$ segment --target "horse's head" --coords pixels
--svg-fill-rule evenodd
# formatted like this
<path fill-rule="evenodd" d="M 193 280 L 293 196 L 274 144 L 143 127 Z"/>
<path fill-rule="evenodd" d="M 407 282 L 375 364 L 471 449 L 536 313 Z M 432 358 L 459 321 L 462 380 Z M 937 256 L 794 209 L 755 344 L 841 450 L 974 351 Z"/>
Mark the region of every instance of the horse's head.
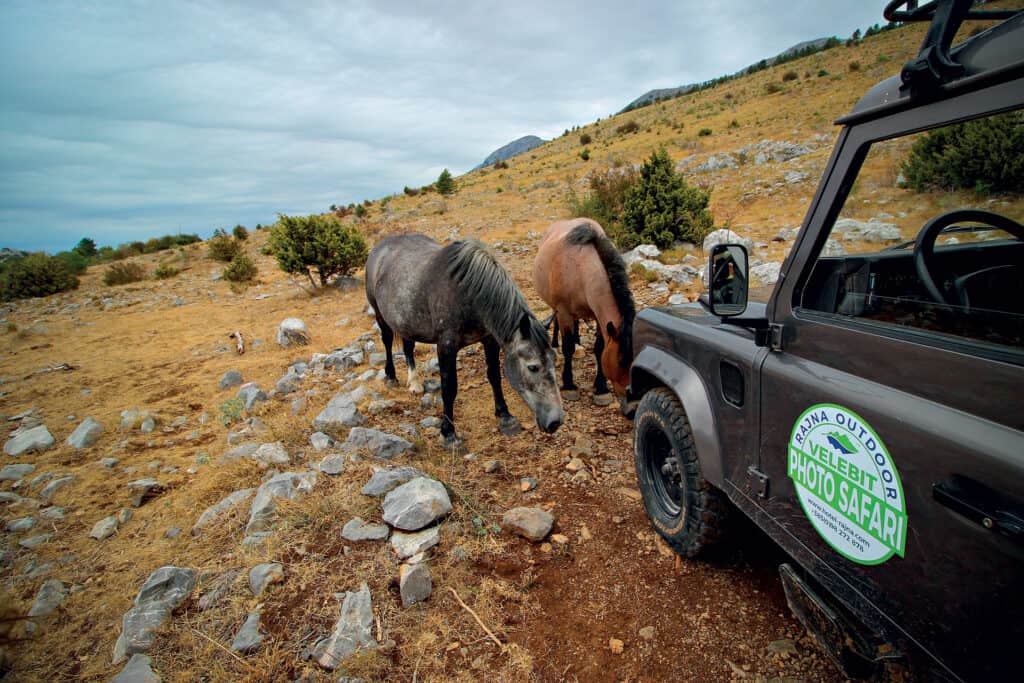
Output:
<path fill-rule="evenodd" d="M 623 396 L 630 381 L 630 370 L 632 362 L 632 324 L 624 320 L 617 328 L 609 321 L 604 332 L 605 346 L 601 356 L 601 367 L 606 378 L 611 382 L 616 393 Z"/>
<path fill-rule="evenodd" d="M 532 315 L 525 313 L 522 317 L 517 329 L 505 347 L 504 371 L 509 384 L 516 390 L 534 413 L 537 425 L 546 432 L 553 433 L 563 424 L 565 416 L 556 379 L 555 354 L 549 343 L 545 330 Z"/>

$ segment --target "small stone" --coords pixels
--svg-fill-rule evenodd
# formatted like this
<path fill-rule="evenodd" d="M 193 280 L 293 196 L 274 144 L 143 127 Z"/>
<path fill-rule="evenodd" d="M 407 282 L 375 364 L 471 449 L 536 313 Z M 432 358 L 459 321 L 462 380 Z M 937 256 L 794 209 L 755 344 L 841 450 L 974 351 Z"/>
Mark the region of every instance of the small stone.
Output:
<path fill-rule="evenodd" d="M 265 636 L 259 632 L 260 620 L 260 612 L 254 612 L 249 614 L 246 620 L 236 636 L 230 648 L 236 652 L 249 653 L 255 651 L 263 640 Z"/>
<path fill-rule="evenodd" d="M 610 638 L 608 642 L 610 651 L 614 654 L 618 655 L 623 653 L 624 649 L 624 645 L 623 641 L 615 638 Z"/>
<path fill-rule="evenodd" d="M 249 582 L 250 588 L 255 596 L 260 596 L 268 585 L 284 582 L 284 569 L 282 564 L 278 563 L 263 563 L 257 565 L 250 570 L 249 575 Z"/>
<path fill-rule="evenodd" d="M 33 549 L 47 542 L 52 538 L 52 534 L 46 533 L 23 539 L 18 543 L 19 546 L 26 549 Z"/>
<path fill-rule="evenodd" d="M 337 475 L 342 474 L 345 470 L 345 456 L 335 454 L 324 457 L 319 464 L 318 469 L 322 472 L 329 475 Z"/>
<path fill-rule="evenodd" d="M 573 457 L 570 461 L 565 467 L 565 470 L 571 473 L 575 473 L 581 471 L 585 469 L 585 464 L 581 458 L 577 457 Z"/>
<path fill-rule="evenodd" d="M 241 385 L 243 382 L 243 378 L 240 371 L 234 369 L 226 371 L 220 380 L 219 384 L 219 388 L 223 390 L 235 387 Z"/>
<path fill-rule="evenodd" d="M 61 507 L 53 506 L 45 509 L 40 512 L 40 517 L 50 520 L 61 520 L 65 519 L 66 515 L 65 509 Z"/>
<path fill-rule="evenodd" d="M 432 580 L 427 563 L 422 563 L 416 564 L 405 564 L 401 566 L 399 577 L 400 591 L 403 607 L 407 608 L 416 603 L 424 601 L 430 597 L 432 590 Z"/>
<path fill-rule="evenodd" d="M 28 613 L 27 617 L 43 617 L 51 614 L 58 609 L 68 594 L 68 587 L 60 581 L 51 579 L 46 581 L 40 588 L 32 605 Z"/>
<path fill-rule="evenodd" d="M 243 401 L 246 410 L 251 412 L 257 403 L 264 402 L 268 400 L 267 394 L 254 382 L 250 382 L 240 386 L 237 397 Z"/>
<path fill-rule="evenodd" d="M 306 325 L 301 319 L 295 318 L 287 318 L 279 324 L 276 341 L 281 346 L 285 348 L 298 345 L 308 345 L 310 341 L 310 334 Z"/>
<path fill-rule="evenodd" d="M 30 530 L 35 526 L 36 522 L 35 518 L 31 517 L 25 517 L 23 518 L 15 519 L 8 521 L 5 528 L 8 533 L 18 533 Z"/>
<path fill-rule="evenodd" d="M 652 641 L 655 636 L 655 628 L 651 626 L 640 628 L 639 633 L 640 637 L 646 641 Z"/>
<path fill-rule="evenodd" d="M 452 505 L 444 486 L 435 480 L 423 477 L 419 477 L 399 486 L 387 494 L 382 504 L 384 521 L 400 529 L 407 531 L 419 530 L 445 516 L 451 511 Z"/>
<path fill-rule="evenodd" d="M 164 536 L 168 539 L 173 539 L 180 535 L 182 529 L 177 527 L 169 527 L 165 532 Z"/>
<path fill-rule="evenodd" d="M 261 444 L 253 453 L 250 457 L 262 468 L 266 469 L 272 465 L 287 464 L 291 460 L 281 441 L 278 442 L 266 443 Z"/>
<path fill-rule="evenodd" d="M 390 532 L 388 525 L 368 523 L 357 517 L 346 523 L 342 530 L 341 534 L 344 539 L 355 542 L 387 539 Z"/>
<path fill-rule="evenodd" d="M 378 645 L 373 635 L 374 617 L 370 592 L 367 583 L 362 583 L 359 591 L 345 593 L 340 616 L 331 634 L 317 642 L 310 653 L 315 662 L 324 669 L 333 670 L 339 666 L 351 655 L 361 650 L 374 648 Z"/>
<path fill-rule="evenodd" d="M 87 417 L 72 433 L 66 440 L 67 444 L 78 449 L 90 447 L 95 444 L 104 429 L 102 425 L 91 417 Z"/>
<path fill-rule="evenodd" d="M 540 545 L 541 552 L 546 553 L 550 553 L 553 547 L 551 543 L 545 542 Z"/>
<path fill-rule="evenodd" d="M 486 473 L 496 473 L 501 469 L 501 465 L 500 461 L 496 460 L 488 460 L 483 463 L 483 471 Z"/>
<path fill-rule="evenodd" d="M 124 668 L 112 679 L 111 683 L 161 683 L 161 678 L 151 670 L 151 658 L 142 654 L 133 654 Z"/>
<path fill-rule="evenodd" d="M 123 616 L 121 633 L 115 645 L 113 655 L 113 664 L 119 663 L 132 654 L 146 651 L 151 647 L 157 632 L 171 612 L 183 602 L 195 587 L 197 575 L 195 570 L 169 566 L 165 566 L 154 571 L 143 585 L 135 599 L 133 607 Z"/>
<path fill-rule="evenodd" d="M 5 443 L 4 448 L 5 453 L 12 456 L 17 456 L 28 453 L 45 450 L 55 445 L 55 439 L 44 424 L 40 424 L 27 429 L 23 427 L 15 431 Z"/>
<path fill-rule="evenodd" d="M 127 523 L 131 519 L 133 515 L 133 511 L 129 508 L 122 508 L 117 515 L 117 520 L 119 525 L 123 525 Z"/>
<path fill-rule="evenodd" d="M 100 462 L 103 466 L 109 469 L 115 467 L 120 462 L 118 458 L 112 457 L 105 457 L 100 460 Z"/>
<path fill-rule="evenodd" d="M 396 468 L 376 470 L 361 492 L 364 495 L 375 497 L 384 495 L 400 485 L 420 477 L 428 477 L 426 473 L 414 467 L 405 466 Z"/>
<path fill-rule="evenodd" d="M 554 517 L 545 510 L 538 508 L 517 507 L 509 510 L 503 516 L 503 525 L 510 528 L 513 532 L 534 542 L 538 542 L 544 539 L 550 531 L 554 522 Z"/>
<path fill-rule="evenodd" d="M 391 459 L 413 448 L 412 443 L 400 437 L 374 429 L 353 426 L 341 448 L 348 451 L 369 451 L 372 456 L 379 459 Z"/>
<path fill-rule="evenodd" d="M 163 492 L 164 488 L 159 482 L 154 479 L 148 478 L 147 479 L 137 480 L 127 484 L 131 497 L 131 502 L 134 507 L 139 507 L 145 502 Z"/>
<path fill-rule="evenodd" d="M 779 639 L 769 643 L 767 647 L 767 652 L 770 654 L 777 654 L 784 658 L 797 655 L 798 653 L 795 641 L 791 639 Z"/>
<path fill-rule="evenodd" d="M 119 525 L 117 519 L 111 515 L 96 522 L 88 536 L 97 540 L 104 540 L 114 534 L 117 530 Z"/>
<path fill-rule="evenodd" d="M 7 465 L 0 469 L 0 481 L 17 481 L 32 473 L 35 469 L 35 465 L 27 463 L 20 463 Z"/>
<path fill-rule="evenodd" d="M 520 479 L 519 486 L 521 492 L 527 492 L 535 489 L 537 485 L 537 481 L 532 477 L 524 477 Z"/>
<path fill-rule="evenodd" d="M 43 501 L 48 503 L 52 501 L 57 492 L 72 482 L 75 477 L 69 476 L 64 476 L 51 481 L 44 487 L 40 493 L 40 497 Z"/>
<path fill-rule="evenodd" d="M 392 534 L 391 540 L 392 548 L 400 559 L 404 559 L 425 551 L 437 545 L 440 539 L 437 526 L 414 533 L 405 533 L 397 531 Z"/>
<path fill-rule="evenodd" d="M 310 441 L 315 451 L 322 451 L 328 449 L 333 442 L 330 436 L 321 432 L 314 432 L 310 437 Z"/>
<path fill-rule="evenodd" d="M 564 545 L 568 543 L 569 539 L 565 535 L 561 534 L 551 534 L 550 540 L 555 543 L 560 545 Z"/>

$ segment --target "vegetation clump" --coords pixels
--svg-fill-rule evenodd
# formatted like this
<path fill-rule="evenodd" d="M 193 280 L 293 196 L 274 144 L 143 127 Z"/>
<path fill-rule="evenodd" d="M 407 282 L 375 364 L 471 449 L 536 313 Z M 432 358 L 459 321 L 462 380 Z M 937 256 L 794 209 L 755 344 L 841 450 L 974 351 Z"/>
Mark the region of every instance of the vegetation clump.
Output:
<path fill-rule="evenodd" d="M 239 253 L 224 269 L 222 273 L 223 278 L 228 281 L 237 283 L 250 282 L 255 279 L 258 273 L 258 269 L 253 260 L 247 255 L 243 253 Z"/>
<path fill-rule="evenodd" d="M 670 248 L 675 241 L 701 242 L 714 225 L 708 207 L 711 193 L 689 185 L 681 173 L 676 172 L 672 161 L 664 147 L 661 147 L 641 166 L 638 182 L 627 191 L 622 212 L 622 232 L 616 236 L 620 248 L 629 249 L 641 243 L 652 243 L 662 248 Z"/>
<path fill-rule="evenodd" d="M 104 273 L 103 280 L 105 285 L 111 286 L 127 284 L 140 281 L 146 279 L 147 274 L 145 268 L 140 264 L 133 262 L 117 262 L 108 267 Z"/>
<path fill-rule="evenodd" d="M 168 279 L 174 277 L 180 273 L 179 269 L 168 263 L 163 263 L 156 268 L 154 272 L 154 277 L 157 279 Z"/>
<path fill-rule="evenodd" d="M 946 127 L 932 131 L 916 140 L 901 167 L 906 186 L 920 192 L 935 190 L 974 190 L 980 194 L 1007 193 L 1024 194 L 1024 111 L 1005 114 Z"/>
<path fill-rule="evenodd" d="M 451 174 L 448 169 L 444 169 L 439 176 L 435 184 L 435 187 L 438 193 L 444 196 L 447 196 L 455 193 L 456 189 L 455 182 Z"/>
<path fill-rule="evenodd" d="M 224 262 L 231 262 L 242 250 L 240 243 L 235 239 L 231 237 L 222 229 L 217 229 L 211 238 L 208 242 L 207 249 L 208 256 L 214 260 Z"/>
<path fill-rule="evenodd" d="M 42 253 L 34 253 L 21 258 L 9 261 L 5 265 L 0 283 L 0 291 L 4 300 L 9 300 L 45 296 L 78 288 L 80 281 L 64 260 Z"/>
<path fill-rule="evenodd" d="M 232 234 L 235 239 L 239 241 L 244 241 L 248 239 L 249 233 L 247 229 L 243 225 L 239 224 L 233 228 Z"/>
<path fill-rule="evenodd" d="M 271 252 L 284 272 L 295 274 L 304 274 L 314 287 L 318 286 L 314 278 L 315 273 L 321 287 L 325 287 L 334 275 L 346 276 L 364 264 L 367 256 L 367 247 L 364 237 L 354 225 L 342 223 L 335 215 L 288 216 L 279 213 L 279 220 L 271 229 L 269 244 Z"/>

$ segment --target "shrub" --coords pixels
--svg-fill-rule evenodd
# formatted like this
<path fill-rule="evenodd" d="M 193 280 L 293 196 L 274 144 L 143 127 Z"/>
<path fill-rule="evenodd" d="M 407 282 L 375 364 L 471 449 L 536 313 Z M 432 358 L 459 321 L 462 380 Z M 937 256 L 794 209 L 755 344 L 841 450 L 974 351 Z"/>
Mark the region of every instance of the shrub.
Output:
<path fill-rule="evenodd" d="M 403 191 L 406 195 L 411 196 L 415 196 L 419 194 L 419 190 L 405 186 Z"/>
<path fill-rule="evenodd" d="M 241 251 L 241 246 L 238 241 L 228 236 L 225 231 L 218 229 L 208 242 L 207 251 L 209 257 L 217 261 L 226 262 L 232 261 Z"/>
<path fill-rule="evenodd" d="M 820 79 L 820 77 L 824 77 L 829 75 L 829 73 L 826 69 L 822 68 L 817 73 L 817 75 Z"/>
<path fill-rule="evenodd" d="M 708 208 L 710 193 L 688 185 L 683 175 L 675 172 L 674 165 L 665 148 L 661 147 L 641 166 L 639 181 L 626 192 L 622 215 L 622 232 L 618 240 L 621 248 L 630 248 L 640 243 L 653 243 L 662 248 L 668 248 L 677 240 L 700 242 L 711 229 L 713 222 Z"/>
<path fill-rule="evenodd" d="M 636 121 L 631 120 L 620 125 L 616 128 L 616 133 L 621 135 L 639 132 L 640 128 Z"/>
<path fill-rule="evenodd" d="M 709 128 L 701 128 L 698 133 L 698 137 L 704 137 L 712 135 L 712 130 Z"/>
<path fill-rule="evenodd" d="M 592 144 L 592 137 L 588 133 L 584 133 L 580 135 L 579 141 L 581 146 L 586 146 Z"/>
<path fill-rule="evenodd" d="M 861 65 L 859 61 L 854 60 L 854 61 L 849 62 L 848 67 L 849 71 L 860 71 Z"/>
<path fill-rule="evenodd" d="M 798 72 L 791 70 L 784 73 L 782 79 L 785 82 L 797 80 L 799 77 Z"/>
<path fill-rule="evenodd" d="M 917 191 L 971 189 L 983 194 L 1003 192 L 1017 194 L 1024 193 L 1024 112 L 1019 111 L 945 127 L 928 133 L 916 140 L 901 167 L 907 186 Z"/>
<path fill-rule="evenodd" d="M 233 228 L 232 234 L 235 239 L 239 241 L 244 241 L 248 239 L 249 234 L 247 229 L 243 225 L 238 224 Z"/>
<path fill-rule="evenodd" d="M 169 279 L 179 274 L 180 270 L 169 263 L 165 263 L 158 266 L 154 273 L 154 277 L 157 279 Z"/>
<path fill-rule="evenodd" d="M 278 222 L 271 230 L 269 245 L 281 269 L 286 272 L 296 274 L 305 274 L 315 288 L 313 273 L 317 274 L 321 286 L 326 286 L 329 278 L 335 275 L 346 276 L 366 262 L 367 248 L 364 238 L 355 226 L 343 223 L 333 215 L 289 216 L 280 213 Z"/>
<path fill-rule="evenodd" d="M 75 289 L 79 286 L 79 280 L 63 260 L 41 253 L 35 253 L 16 260 L 9 261 L 6 265 L 2 282 L 2 295 L 4 300 L 46 296 L 52 294 Z"/>
<path fill-rule="evenodd" d="M 368 210 L 364 205 L 360 204 L 355 207 L 354 213 L 355 217 L 359 219 L 363 219 L 367 216 Z"/>
<path fill-rule="evenodd" d="M 124 263 L 119 262 L 108 267 L 104 273 L 103 281 L 107 286 L 121 285 L 140 281 L 145 279 L 147 274 L 145 268 L 140 264 L 134 262 Z"/>
<path fill-rule="evenodd" d="M 73 249 L 73 251 L 78 253 L 88 259 L 97 255 L 97 249 L 95 241 L 88 237 L 83 237 Z"/>
<path fill-rule="evenodd" d="M 772 81 L 773 82 L 768 82 L 765 86 L 765 92 L 768 94 L 773 94 L 783 92 L 785 89 L 780 83 Z"/>
<path fill-rule="evenodd" d="M 576 216 L 592 218 L 601 224 L 611 234 L 616 232 L 621 221 L 623 207 L 627 191 L 637 182 L 638 174 L 630 165 L 620 169 L 614 168 L 607 169 L 603 172 L 594 172 L 589 175 L 589 190 L 582 199 L 578 197 L 570 183 L 567 201 L 570 211 Z"/>
<path fill-rule="evenodd" d="M 253 280 L 258 273 L 257 267 L 251 258 L 243 253 L 239 253 L 224 269 L 222 274 L 223 278 L 231 282 L 249 282 Z"/>
<path fill-rule="evenodd" d="M 498 170 L 504 170 L 509 168 L 509 163 L 505 160 L 500 160 L 494 163 L 493 169 Z"/>
<path fill-rule="evenodd" d="M 589 161 L 590 157 L 590 153 L 588 149 L 584 148 L 579 154 L 580 158 L 584 161 Z"/>
<path fill-rule="evenodd" d="M 456 190 L 455 182 L 449 170 L 446 168 L 440 174 L 435 184 L 438 193 L 444 196 L 453 194 Z"/>
<path fill-rule="evenodd" d="M 741 126 L 740 125 L 737 119 L 733 119 L 730 123 L 728 127 L 731 129 L 737 129 Z"/>
<path fill-rule="evenodd" d="M 64 262 L 72 273 L 79 275 L 84 274 L 89 264 L 89 259 L 76 250 L 57 253 L 54 257 Z"/>

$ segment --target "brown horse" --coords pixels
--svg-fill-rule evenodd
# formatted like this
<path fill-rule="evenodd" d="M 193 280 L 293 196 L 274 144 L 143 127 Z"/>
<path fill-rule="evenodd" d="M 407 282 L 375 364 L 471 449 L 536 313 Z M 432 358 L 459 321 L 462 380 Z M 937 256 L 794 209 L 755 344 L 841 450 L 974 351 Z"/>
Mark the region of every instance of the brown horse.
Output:
<path fill-rule="evenodd" d="M 549 227 L 543 237 L 534 263 L 533 278 L 537 292 L 554 311 L 553 346 L 558 346 L 558 329 L 562 330 L 562 348 L 564 359 L 561 389 L 566 400 L 578 400 L 579 394 L 573 380 L 572 357 L 578 340 L 578 320 L 596 320 L 598 324 L 594 351 L 597 361 L 597 371 L 594 386 L 594 401 L 599 405 L 609 405 L 613 399 L 605 380 L 610 380 L 616 392 L 624 395 L 629 379 L 629 370 L 633 360 L 632 333 L 635 310 L 623 259 L 598 222 L 583 218 L 555 222 Z"/>

